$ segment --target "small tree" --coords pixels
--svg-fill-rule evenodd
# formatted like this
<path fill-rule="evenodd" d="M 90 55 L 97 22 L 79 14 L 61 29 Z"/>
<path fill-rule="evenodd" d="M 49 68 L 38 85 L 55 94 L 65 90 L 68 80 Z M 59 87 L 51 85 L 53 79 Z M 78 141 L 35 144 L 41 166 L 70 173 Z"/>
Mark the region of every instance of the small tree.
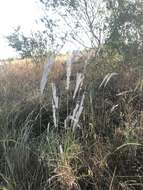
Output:
<path fill-rule="evenodd" d="M 131 0 L 105 0 L 107 7 L 109 11 L 110 15 L 108 18 L 109 28 L 108 36 L 106 40 L 106 44 L 109 50 L 109 46 L 112 51 L 117 50 L 119 54 L 123 56 L 125 62 L 131 62 L 137 60 L 141 61 L 143 52 L 142 53 L 143 47 L 143 4 L 142 0 L 135 0 L 137 1 Z"/>
<path fill-rule="evenodd" d="M 15 49 L 18 54 L 19 54 L 21 58 L 34 58 L 35 61 L 39 60 L 38 59 L 47 55 L 47 39 L 45 38 L 43 33 L 39 32 L 35 33 L 30 33 L 32 34 L 28 37 L 24 35 L 21 31 L 19 25 L 14 31 L 13 33 L 6 37 L 8 41 L 9 46 Z"/>
<path fill-rule="evenodd" d="M 45 16 L 41 19 L 44 24 L 45 24 L 47 31 L 47 33 L 52 35 L 51 36 L 54 42 L 58 42 L 67 40 L 73 43 L 77 43 L 81 45 L 81 47 L 88 48 L 94 48 L 99 49 L 100 45 L 104 43 L 106 32 L 105 33 L 106 27 L 106 13 L 105 8 L 106 10 L 106 5 L 103 1 L 103 0 L 98 1 L 94 0 L 40 0 L 45 9 Z"/>

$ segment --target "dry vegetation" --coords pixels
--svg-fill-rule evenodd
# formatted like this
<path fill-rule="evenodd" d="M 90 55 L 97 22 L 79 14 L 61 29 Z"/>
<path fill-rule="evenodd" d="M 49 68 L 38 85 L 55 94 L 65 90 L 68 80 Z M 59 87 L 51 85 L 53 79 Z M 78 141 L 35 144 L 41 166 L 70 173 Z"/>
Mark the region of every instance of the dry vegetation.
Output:
<path fill-rule="evenodd" d="M 1 129 L 0 138 L 0 189 L 5 190 L 88 190 L 139 190 L 143 189 L 143 146 L 142 142 L 143 138 L 143 83 L 142 72 L 139 68 L 134 66 L 124 65 L 120 59 L 106 58 L 96 59 L 82 60 L 71 63 L 72 68 L 68 70 L 71 59 L 66 63 L 65 58 L 57 59 L 54 64 L 50 73 L 47 86 L 43 94 L 40 94 L 40 82 L 42 77 L 43 65 L 33 65 L 30 60 L 24 61 L 18 60 L 18 62 L 1 64 L 0 77 L 0 103 L 1 107 L 0 112 L 0 125 Z M 85 64 L 88 64 L 85 71 Z"/>

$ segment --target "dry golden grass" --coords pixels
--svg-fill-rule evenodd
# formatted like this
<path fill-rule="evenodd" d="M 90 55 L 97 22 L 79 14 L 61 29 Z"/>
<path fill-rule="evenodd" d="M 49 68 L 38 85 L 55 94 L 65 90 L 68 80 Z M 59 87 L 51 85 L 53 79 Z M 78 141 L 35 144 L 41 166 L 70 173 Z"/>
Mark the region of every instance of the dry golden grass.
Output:
<path fill-rule="evenodd" d="M 0 94 L 3 96 L 7 97 L 8 101 L 12 101 L 13 99 L 17 101 L 22 100 L 22 99 L 32 95 L 38 92 L 40 87 L 40 83 L 42 75 L 43 69 L 43 64 L 35 65 L 37 64 L 33 63 L 31 59 L 16 59 L 18 60 L 4 61 L 3 61 L 1 66 L 0 67 Z M 65 73 L 65 61 L 68 57 L 63 55 L 64 56 L 60 56 L 56 57 L 55 61 L 50 74 L 49 79 L 55 82 L 55 83 L 59 81 Z"/>

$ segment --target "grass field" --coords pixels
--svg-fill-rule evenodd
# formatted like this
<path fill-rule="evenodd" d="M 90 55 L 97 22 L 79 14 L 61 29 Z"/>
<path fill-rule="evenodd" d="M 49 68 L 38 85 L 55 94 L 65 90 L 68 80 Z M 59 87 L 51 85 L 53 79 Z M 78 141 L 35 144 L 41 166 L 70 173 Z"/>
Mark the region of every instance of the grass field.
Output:
<path fill-rule="evenodd" d="M 44 92 L 40 94 L 40 85 L 43 74 L 43 64 L 37 65 L 32 63 L 31 60 L 15 60 L 10 62 L 6 62 L 0 66 L 0 127 L 1 131 L 0 136 L 0 189 L 3 190 L 105 190 L 143 190 L 143 84 L 142 71 L 139 66 L 123 64 L 121 58 L 113 57 L 109 58 L 105 57 L 99 59 L 93 57 L 76 59 L 69 57 L 56 58 L 49 73 L 48 80 L 44 85 Z"/>

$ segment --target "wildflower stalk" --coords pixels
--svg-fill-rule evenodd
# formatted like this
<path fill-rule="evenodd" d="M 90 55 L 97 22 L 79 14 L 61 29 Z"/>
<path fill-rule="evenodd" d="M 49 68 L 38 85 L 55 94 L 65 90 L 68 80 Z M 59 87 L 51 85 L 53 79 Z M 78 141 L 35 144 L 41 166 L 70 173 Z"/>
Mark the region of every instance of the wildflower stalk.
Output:
<path fill-rule="evenodd" d="M 54 125 L 57 129 L 58 125 L 58 113 L 59 101 L 59 97 L 57 95 L 56 87 L 54 83 L 52 83 L 52 103 L 53 115 L 53 119 Z"/>
<path fill-rule="evenodd" d="M 44 65 L 44 68 L 42 78 L 40 84 L 40 91 L 42 95 L 43 93 L 48 80 L 48 76 L 51 69 L 53 65 L 54 61 L 54 59 L 52 55 L 48 60 L 47 64 Z"/>

